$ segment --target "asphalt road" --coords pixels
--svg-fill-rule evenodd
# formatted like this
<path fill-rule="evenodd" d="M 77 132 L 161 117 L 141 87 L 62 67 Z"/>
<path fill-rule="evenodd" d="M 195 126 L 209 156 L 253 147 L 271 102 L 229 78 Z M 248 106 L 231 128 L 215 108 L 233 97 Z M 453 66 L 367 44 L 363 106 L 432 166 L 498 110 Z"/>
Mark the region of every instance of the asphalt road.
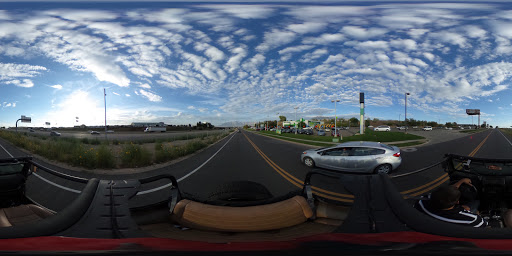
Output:
<path fill-rule="evenodd" d="M 291 143 L 245 131 L 241 133 L 233 133 L 214 145 L 193 156 L 175 164 L 147 172 L 127 175 L 99 175 L 91 173 L 66 170 L 45 162 L 35 159 L 39 163 L 54 170 L 76 176 L 87 178 L 95 177 L 105 179 L 137 179 L 160 174 L 172 174 L 177 178 L 182 191 L 203 201 L 227 182 L 242 180 L 254 181 L 264 185 L 275 197 L 300 189 L 302 180 L 311 169 L 300 163 L 300 153 L 311 146 Z M 493 129 L 445 142 L 418 147 L 416 151 L 402 152 L 403 164 L 391 175 L 401 175 L 440 162 L 447 153 L 494 158 L 510 158 L 512 154 L 512 145 L 510 136 L 502 134 L 499 130 Z M 27 184 L 27 195 L 38 203 L 56 211 L 60 210 L 74 200 L 84 185 L 53 176 L 40 170 L 30 177 Z M 436 166 L 424 172 L 392 179 L 399 191 L 412 196 L 425 193 L 448 179 L 440 166 Z M 350 196 L 336 180 L 323 177 L 318 177 L 311 180 L 316 194 L 325 198 L 345 202 L 350 201 Z M 164 187 L 169 181 L 162 180 L 141 187 L 140 191 L 145 191 L 144 194 L 136 196 L 131 202 L 133 206 L 139 206 L 168 199 L 169 191 Z M 0 143 L 12 156 L 22 156 L 26 154 L 0 139 Z M 0 158 L 10 157 L 6 151 L 0 150 Z"/>

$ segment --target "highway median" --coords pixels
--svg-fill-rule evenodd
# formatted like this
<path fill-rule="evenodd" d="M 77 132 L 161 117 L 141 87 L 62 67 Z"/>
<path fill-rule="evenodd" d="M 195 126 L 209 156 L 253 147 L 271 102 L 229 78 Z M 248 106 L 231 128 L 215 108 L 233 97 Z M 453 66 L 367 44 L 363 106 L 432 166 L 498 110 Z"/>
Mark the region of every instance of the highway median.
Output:
<path fill-rule="evenodd" d="M 343 137 L 339 142 L 333 142 L 333 136 L 322 136 L 299 134 L 289 134 L 291 133 L 278 134 L 272 131 L 253 131 L 255 133 L 279 139 L 292 142 L 316 146 L 323 147 L 329 147 L 343 142 L 354 141 L 370 141 L 385 142 L 392 145 L 396 145 L 400 147 L 405 147 L 423 144 L 427 141 L 424 137 L 416 135 L 399 132 L 380 132 L 368 131 L 361 135 L 355 135 Z"/>

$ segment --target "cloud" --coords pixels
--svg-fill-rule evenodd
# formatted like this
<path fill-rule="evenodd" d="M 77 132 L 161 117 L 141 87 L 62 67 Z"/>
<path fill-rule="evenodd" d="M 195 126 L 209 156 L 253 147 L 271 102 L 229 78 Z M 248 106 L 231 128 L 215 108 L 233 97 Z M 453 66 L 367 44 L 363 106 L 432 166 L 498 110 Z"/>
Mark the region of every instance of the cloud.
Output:
<path fill-rule="evenodd" d="M 0 63 L 0 81 L 3 80 L 7 80 L 19 78 L 29 78 L 34 77 L 41 74 L 41 72 L 48 70 L 44 67 L 25 64 L 4 63 Z"/>
<path fill-rule="evenodd" d="M 367 29 L 357 26 L 346 26 L 341 29 L 341 30 L 345 35 L 358 39 L 366 39 L 374 37 L 382 36 L 384 34 L 388 32 L 388 30 L 387 29 L 379 28 L 371 28 Z"/>
<path fill-rule="evenodd" d="M 303 34 L 319 32 L 323 31 L 327 25 L 326 23 L 316 22 L 303 22 L 305 23 L 297 24 L 291 24 L 287 26 L 287 29 L 299 34 Z"/>
<path fill-rule="evenodd" d="M 242 19 L 263 19 L 273 14 L 274 8 L 269 6 L 257 5 L 247 4 L 249 5 L 241 5 L 231 4 L 229 5 L 207 5 L 203 7 L 205 7 L 218 10 L 227 14 L 229 14 Z"/>
<path fill-rule="evenodd" d="M 126 97 L 131 97 L 131 95 L 129 94 L 125 94 Z"/>
<path fill-rule="evenodd" d="M 140 89 L 138 92 L 141 95 L 146 98 L 150 101 L 155 102 L 160 102 L 162 99 L 162 97 L 158 95 L 151 92 Z"/>
<path fill-rule="evenodd" d="M 6 84 L 11 84 L 15 85 L 19 87 L 30 88 L 34 86 L 33 82 L 31 80 L 27 79 L 22 79 L 24 80 L 11 80 L 3 82 Z"/>
<path fill-rule="evenodd" d="M 120 96 L 120 94 L 115 92 L 111 92 L 115 95 Z"/>
<path fill-rule="evenodd" d="M 343 34 L 329 34 L 325 33 L 317 37 L 312 37 L 306 38 L 303 40 L 303 44 L 310 44 L 323 45 L 327 45 L 340 42 L 344 40 L 345 40 L 345 38 Z"/>
<path fill-rule="evenodd" d="M 63 86 L 59 84 L 54 85 L 51 86 L 49 86 L 55 89 L 60 90 L 64 87 Z"/>
<path fill-rule="evenodd" d="M 264 36 L 264 42 L 258 46 L 256 48 L 257 51 L 261 52 L 265 52 L 271 49 L 273 49 L 280 46 L 285 45 L 294 41 L 297 36 L 297 34 L 293 32 L 289 31 L 284 31 L 276 29 L 274 29 L 270 32 L 266 32 Z"/>

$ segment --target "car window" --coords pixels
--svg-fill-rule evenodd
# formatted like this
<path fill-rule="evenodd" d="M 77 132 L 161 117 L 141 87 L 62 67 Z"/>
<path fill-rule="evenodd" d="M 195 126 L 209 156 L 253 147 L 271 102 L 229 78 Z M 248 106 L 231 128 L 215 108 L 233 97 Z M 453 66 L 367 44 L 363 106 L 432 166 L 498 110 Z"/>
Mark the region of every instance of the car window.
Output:
<path fill-rule="evenodd" d="M 337 148 L 325 151 L 323 155 L 330 156 L 349 156 L 353 155 L 352 148 L 346 147 L 342 148 Z"/>
<path fill-rule="evenodd" d="M 392 149 L 394 148 L 386 144 L 381 144 L 383 143 L 379 144 L 382 145 L 380 146 L 390 150 L 394 150 Z"/>
<path fill-rule="evenodd" d="M 6 175 L 18 173 L 21 173 L 23 168 L 23 164 L 9 164 L 5 165 L 0 165 L 0 175 Z"/>
<path fill-rule="evenodd" d="M 385 152 L 385 150 L 381 149 L 365 147 L 357 147 L 353 149 L 353 155 L 356 156 L 366 156 L 373 155 L 384 154 Z"/>

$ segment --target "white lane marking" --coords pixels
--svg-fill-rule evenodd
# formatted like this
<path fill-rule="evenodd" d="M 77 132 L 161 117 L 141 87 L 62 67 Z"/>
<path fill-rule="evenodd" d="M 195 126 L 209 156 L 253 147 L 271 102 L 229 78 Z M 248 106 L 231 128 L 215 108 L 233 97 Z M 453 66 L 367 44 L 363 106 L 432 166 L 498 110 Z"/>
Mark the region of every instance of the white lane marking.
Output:
<path fill-rule="evenodd" d="M 65 190 L 75 193 L 81 193 L 81 191 L 79 190 L 72 189 L 58 184 L 51 181 L 35 173 L 32 173 L 32 175 L 34 175 L 44 181 L 52 185 Z"/>
<path fill-rule="evenodd" d="M 187 178 L 196 172 L 209 162 L 212 159 L 225 147 L 236 134 L 236 133 L 232 135 L 232 136 L 220 149 L 202 164 L 198 167 L 186 175 L 177 180 L 177 182 L 180 182 Z M 172 186 L 172 184 L 170 183 L 165 185 L 148 190 L 143 191 L 139 191 L 136 195 L 140 195 L 149 193 L 153 192 Z"/>
<path fill-rule="evenodd" d="M 499 130 L 498 130 L 502 136 L 506 139 L 508 143 L 512 146 L 512 142 L 511 144 L 510 140 L 508 140 L 508 138 Z"/>
<path fill-rule="evenodd" d="M 12 158 L 14 158 L 12 154 L 10 154 L 0 143 L 0 147 Z"/>

